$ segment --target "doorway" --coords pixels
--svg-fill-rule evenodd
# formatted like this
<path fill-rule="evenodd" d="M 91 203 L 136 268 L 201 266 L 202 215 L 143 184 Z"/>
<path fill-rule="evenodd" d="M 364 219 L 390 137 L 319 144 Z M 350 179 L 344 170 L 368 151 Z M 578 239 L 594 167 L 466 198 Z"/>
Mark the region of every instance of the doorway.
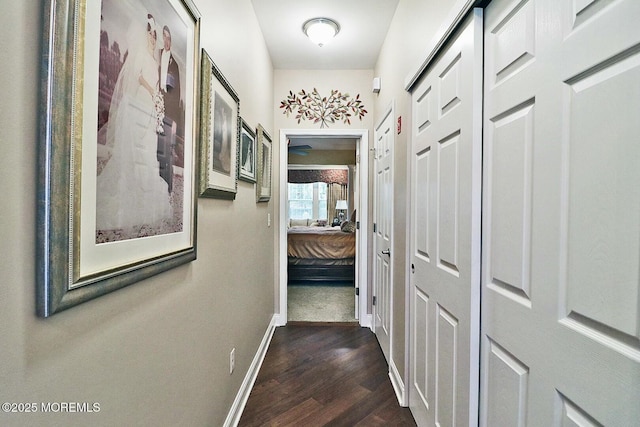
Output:
<path fill-rule="evenodd" d="M 346 139 L 320 138 L 294 138 L 288 140 L 287 221 L 287 272 L 288 276 L 287 291 L 287 322 L 352 323 L 357 322 L 357 301 L 355 297 L 355 266 L 356 260 L 355 229 L 348 225 L 355 215 L 355 196 L 357 192 L 357 183 L 353 178 L 356 172 L 356 140 L 351 138 Z"/>
<path fill-rule="evenodd" d="M 357 183 L 358 191 L 353 194 L 353 208 L 357 213 L 357 219 L 358 229 L 355 233 L 356 260 L 353 266 L 355 278 L 355 316 L 361 326 L 367 327 L 371 326 L 371 315 L 367 313 L 368 289 L 367 261 L 368 257 L 366 233 L 361 232 L 367 229 L 368 225 L 367 209 L 368 205 L 368 130 L 325 130 L 280 130 L 279 207 L 278 249 L 279 263 L 279 283 L 277 296 L 276 321 L 278 326 L 285 326 L 288 320 L 288 274 L 287 233 L 289 225 L 288 216 L 288 196 L 287 192 L 288 160 L 288 141 L 303 139 L 322 139 L 329 142 L 339 140 L 350 139 L 355 141 L 356 159 L 356 172 L 353 181 Z M 362 157 L 366 161 L 360 161 L 361 153 L 366 153 Z"/>

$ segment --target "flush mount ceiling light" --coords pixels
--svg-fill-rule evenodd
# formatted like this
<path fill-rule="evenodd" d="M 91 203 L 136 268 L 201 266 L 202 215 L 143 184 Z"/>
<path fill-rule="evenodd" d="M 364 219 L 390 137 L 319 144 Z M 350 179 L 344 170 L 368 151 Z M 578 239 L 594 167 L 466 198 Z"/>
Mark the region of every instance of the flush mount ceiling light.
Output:
<path fill-rule="evenodd" d="M 332 38 L 336 36 L 340 30 L 340 25 L 335 21 L 328 18 L 314 18 L 304 22 L 302 29 L 305 35 L 314 43 L 321 47 L 330 42 Z"/>

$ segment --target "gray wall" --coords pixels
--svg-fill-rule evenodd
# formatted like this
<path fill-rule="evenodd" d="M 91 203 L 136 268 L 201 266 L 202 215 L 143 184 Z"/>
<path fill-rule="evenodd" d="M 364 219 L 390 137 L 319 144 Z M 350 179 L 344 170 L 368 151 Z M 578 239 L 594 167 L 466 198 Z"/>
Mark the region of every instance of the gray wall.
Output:
<path fill-rule="evenodd" d="M 0 186 L 2 197 L 0 208 L 0 241 L 3 249 L 0 259 L 0 402 L 99 402 L 101 412 L 92 414 L 0 414 L 0 425 L 94 426 L 133 425 L 221 425 L 225 418 L 274 312 L 274 227 L 267 228 L 267 213 L 273 213 L 272 203 L 256 204 L 254 185 L 240 182 L 236 201 L 198 199 L 198 260 L 45 319 L 35 317 L 36 215 L 38 124 L 40 55 L 43 1 L 3 2 L 0 18 L 0 47 L 2 87 L 0 98 Z M 196 0 L 196 4 L 202 14 L 201 42 L 241 97 L 241 115 L 253 126 L 260 123 L 273 135 L 273 69 L 249 0 Z M 229 375 L 229 351 L 236 347 L 236 370 Z"/>

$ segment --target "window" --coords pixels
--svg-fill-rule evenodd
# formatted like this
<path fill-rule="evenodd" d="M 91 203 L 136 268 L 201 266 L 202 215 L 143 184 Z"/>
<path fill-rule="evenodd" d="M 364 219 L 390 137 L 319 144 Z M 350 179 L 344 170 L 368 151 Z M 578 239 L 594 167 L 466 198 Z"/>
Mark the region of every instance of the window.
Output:
<path fill-rule="evenodd" d="M 316 183 L 300 184 L 288 183 L 288 207 L 290 219 L 327 219 L 327 183 L 317 182 Z"/>

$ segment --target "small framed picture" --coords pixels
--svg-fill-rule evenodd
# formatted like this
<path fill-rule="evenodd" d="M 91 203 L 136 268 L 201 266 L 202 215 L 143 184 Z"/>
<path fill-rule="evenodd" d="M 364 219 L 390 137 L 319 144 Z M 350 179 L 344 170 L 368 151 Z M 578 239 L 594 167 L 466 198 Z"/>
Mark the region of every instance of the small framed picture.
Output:
<path fill-rule="evenodd" d="M 262 126 L 258 124 L 257 131 L 258 158 L 257 173 L 256 198 L 257 202 L 268 202 L 271 197 L 272 153 L 272 139 Z"/>
<path fill-rule="evenodd" d="M 235 199 L 237 191 L 237 153 L 239 137 L 240 120 L 239 115 L 239 97 L 203 48 L 202 53 L 202 76 L 200 148 L 200 196 L 227 199 Z"/>
<path fill-rule="evenodd" d="M 241 121 L 241 129 L 239 149 L 238 157 L 239 161 L 239 171 L 238 178 L 244 181 L 255 183 L 256 181 L 256 167 L 257 163 L 256 142 L 256 134 L 242 118 Z"/>

